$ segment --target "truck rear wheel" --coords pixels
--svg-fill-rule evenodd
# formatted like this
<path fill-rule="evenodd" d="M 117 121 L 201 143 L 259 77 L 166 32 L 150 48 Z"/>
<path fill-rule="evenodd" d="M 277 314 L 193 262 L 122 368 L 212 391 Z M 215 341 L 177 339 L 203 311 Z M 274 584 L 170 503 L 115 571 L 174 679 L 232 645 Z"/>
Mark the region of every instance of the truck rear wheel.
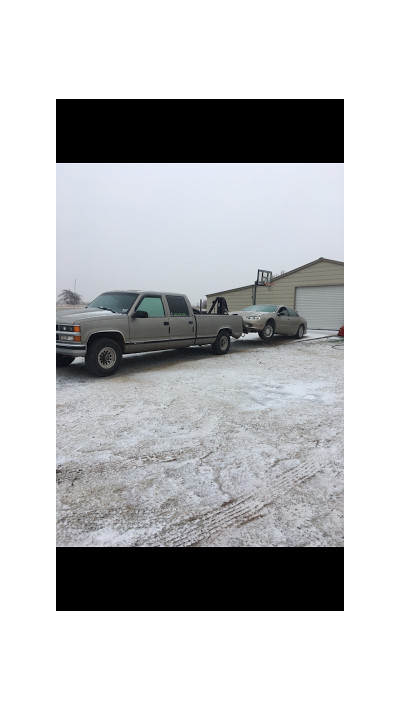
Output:
<path fill-rule="evenodd" d="M 230 347 L 230 336 L 228 332 L 224 330 L 220 332 L 217 336 L 216 340 L 212 346 L 212 353 L 219 355 L 225 354 L 229 351 Z"/>
<path fill-rule="evenodd" d="M 102 377 L 111 375 L 116 372 L 120 364 L 122 357 L 122 352 L 118 343 L 114 339 L 100 338 L 89 344 L 88 351 L 85 360 L 86 366 L 91 373 L 97 376 Z"/>

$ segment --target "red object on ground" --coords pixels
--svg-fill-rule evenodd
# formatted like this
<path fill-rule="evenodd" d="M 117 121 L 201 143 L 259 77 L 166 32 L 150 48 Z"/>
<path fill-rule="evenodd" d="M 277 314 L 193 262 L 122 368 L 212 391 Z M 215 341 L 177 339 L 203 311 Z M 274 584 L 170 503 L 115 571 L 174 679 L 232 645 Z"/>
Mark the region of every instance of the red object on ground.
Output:
<path fill-rule="evenodd" d="M 343 326 L 339 329 L 338 333 L 338 337 L 339 336 L 344 338 L 344 326 Z"/>

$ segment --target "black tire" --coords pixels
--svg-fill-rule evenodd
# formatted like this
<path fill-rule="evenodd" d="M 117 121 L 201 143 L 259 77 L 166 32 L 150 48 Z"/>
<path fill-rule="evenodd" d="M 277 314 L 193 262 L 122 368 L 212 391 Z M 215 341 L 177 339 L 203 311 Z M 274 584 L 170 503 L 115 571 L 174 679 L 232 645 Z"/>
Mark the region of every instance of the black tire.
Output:
<path fill-rule="evenodd" d="M 296 335 L 296 338 L 301 339 L 303 337 L 304 333 L 304 326 L 302 325 L 301 324 Z"/>
<path fill-rule="evenodd" d="M 111 375 L 116 372 L 120 364 L 122 357 L 122 351 L 116 340 L 106 338 L 102 338 L 96 340 L 89 344 L 85 362 L 87 368 L 94 376 L 103 377 Z"/>
<path fill-rule="evenodd" d="M 259 337 L 265 342 L 269 342 L 273 338 L 275 330 L 275 326 L 273 322 L 272 321 L 268 321 L 265 325 L 263 330 L 259 332 L 258 333 Z"/>
<path fill-rule="evenodd" d="M 75 359 L 75 357 L 61 355 L 57 354 L 56 357 L 56 368 L 69 366 Z"/>
<path fill-rule="evenodd" d="M 230 336 L 228 331 L 222 330 L 217 336 L 216 340 L 213 345 L 211 349 L 213 353 L 217 355 L 221 355 L 225 354 L 229 351 L 230 347 Z"/>

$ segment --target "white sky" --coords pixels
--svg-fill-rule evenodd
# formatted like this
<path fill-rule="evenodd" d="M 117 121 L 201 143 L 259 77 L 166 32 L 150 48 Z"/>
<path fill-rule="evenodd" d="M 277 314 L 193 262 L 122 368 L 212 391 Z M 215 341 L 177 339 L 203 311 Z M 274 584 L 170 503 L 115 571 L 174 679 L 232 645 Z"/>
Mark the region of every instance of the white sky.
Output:
<path fill-rule="evenodd" d="M 293 269 L 321 257 L 344 260 L 343 233 L 343 164 L 265 163 L 128 163 L 65 164 L 57 164 L 57 294 L 66 289 L 75 289 L 86 301 L 109 289 L 154 289 L 186 293 L 194 305 L 207 294 L 246 285 L 255 281 L 258 269 L 271 270 L 274 274 Z"/>

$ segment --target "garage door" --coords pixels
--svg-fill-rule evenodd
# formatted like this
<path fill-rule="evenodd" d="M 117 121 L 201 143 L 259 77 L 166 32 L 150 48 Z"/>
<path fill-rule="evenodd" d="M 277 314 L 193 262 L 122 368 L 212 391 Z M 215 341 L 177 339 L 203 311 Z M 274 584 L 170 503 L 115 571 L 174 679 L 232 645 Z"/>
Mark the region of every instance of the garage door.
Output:
<path fill-rule="evenodd" d="M 339 286 L 296 287 L 295 310 L 307 320 L 308 329 L 328 329 L 335 330 L 340 328 L 344 323 L 344 285 Z"/>

